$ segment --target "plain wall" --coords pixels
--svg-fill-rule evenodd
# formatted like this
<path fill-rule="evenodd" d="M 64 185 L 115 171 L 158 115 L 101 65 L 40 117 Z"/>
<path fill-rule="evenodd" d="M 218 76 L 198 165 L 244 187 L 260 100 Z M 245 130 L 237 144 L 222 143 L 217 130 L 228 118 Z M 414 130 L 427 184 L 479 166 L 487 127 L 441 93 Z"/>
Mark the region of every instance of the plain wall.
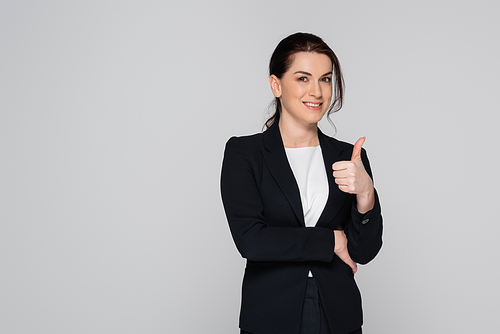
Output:
<path fill-rule="evenodd" d="M 499 139 L 500 41 L 499 3 L 495 1 L 219 1 L 1 1 L 0 8 L 0 333 L 237 333 L 241 282 L 244 264 L 231 239 L 220 198 L 219 179 L 224 144 L 230 136 L 260 132 L 272 97 L 266 66 L 276 44 L 291 32 L 304 31 L 318 34 L 335 50 L 343 67 L 346 84 L 345 108 L 331 118 L 337 126 L 336 138 L 352 142 L 364 135 L 381 201 L 385 223 L 384 246 L 378 257 L 367 266 L 361 266 L 356 276 L 364 298 L 365 332 L 369 334 L 432 333 L 491 333 L 499 330 L 496 321 L 499 296 L 499 163 L 497 143 Z M 320 127 L 331 136 L 336 133 L 326 121 Z"/>

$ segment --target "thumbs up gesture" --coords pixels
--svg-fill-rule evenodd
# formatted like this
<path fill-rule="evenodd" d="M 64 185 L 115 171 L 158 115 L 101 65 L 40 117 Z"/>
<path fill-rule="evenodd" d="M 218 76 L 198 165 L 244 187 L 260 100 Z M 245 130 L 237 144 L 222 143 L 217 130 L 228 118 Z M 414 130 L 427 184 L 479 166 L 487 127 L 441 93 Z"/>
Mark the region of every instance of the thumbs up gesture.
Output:
<path fill-rule="evenodd" d="M 335 181 L 341 191 L 352 194 L 356 194 L 358 202 L 357 204 L 358 210 L 362 213 L 368 211 L 373 207 L 374 199 L 374 191 L 372 179 L 368 174 L 365 169 L 361 159 L 361 149 L 366 137 L 362 137 L 355 143 L 350 161 L 341 161 L 335 162 L 332 166 Z"/>

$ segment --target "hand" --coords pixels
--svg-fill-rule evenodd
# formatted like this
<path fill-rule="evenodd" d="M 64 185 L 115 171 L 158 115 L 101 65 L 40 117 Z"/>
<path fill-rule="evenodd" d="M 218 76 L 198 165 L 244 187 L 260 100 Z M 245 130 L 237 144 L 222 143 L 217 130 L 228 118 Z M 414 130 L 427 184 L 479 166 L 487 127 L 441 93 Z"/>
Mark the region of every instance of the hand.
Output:
<path fill-rule="evenodd" d="M 335 230 L 334 232 L 335 242 L 334 251 L 337 256 L 344 262 L 351 267 L 353 273 L 357 273 L 357 265 L 351 258 L 348 252 L 347 245 L 347 238 L 343 230 Z"/>
<path fill-rule="evenodd" d="M 356 194 L 367 194 L 373 190 L 373 182 L 365 169 L 361 159 L 361 149 L 366 137 L 362 137 L 355 143 L 350 161 L 340 161 L 336 162 L 332 165 L 334 178 L 336 183 L 339 187 L 339 189 L 347 193 Z"/>
<path fill-rule="evenodd" d="M 357 195 L 357 208 L 360 213 L 365 213 L 373 208 L 374 202 L 374 186 L 371 178 L 365 170 L 361 157 L 361 149 L 366 137 L 362 137 L 355 143 L 350 161 L 341 161 L 335 162 L 332 166 L 335 181 L 341 191 L 348 193 Z"/>

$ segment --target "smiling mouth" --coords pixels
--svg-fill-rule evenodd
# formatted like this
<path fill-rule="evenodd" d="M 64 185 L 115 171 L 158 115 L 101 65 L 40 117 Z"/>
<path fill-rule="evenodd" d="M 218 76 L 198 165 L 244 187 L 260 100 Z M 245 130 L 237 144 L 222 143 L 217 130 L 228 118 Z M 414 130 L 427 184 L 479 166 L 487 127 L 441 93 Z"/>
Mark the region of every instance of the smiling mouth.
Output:
<path fill-rule="evenodd" d="M 312 107 L 318 107 L 322 105 L 322 103 L 316 103 L 302 102 L 306 105 Z"/>

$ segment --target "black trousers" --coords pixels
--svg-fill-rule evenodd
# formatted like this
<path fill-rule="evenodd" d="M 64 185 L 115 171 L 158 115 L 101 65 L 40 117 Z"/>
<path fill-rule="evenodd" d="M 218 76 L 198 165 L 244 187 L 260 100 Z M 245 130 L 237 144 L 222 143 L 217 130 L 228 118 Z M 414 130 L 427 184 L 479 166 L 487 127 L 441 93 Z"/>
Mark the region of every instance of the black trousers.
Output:
<path fill-rule="evenodd" d="M 315 278 L 308 278 L 308 282 L 303 306 L 301 322 L 299 334 L 331 334 L 323 308 L 322 309 Z M 362 328 L 358 329 L 347 334 L 362 334 Z M 253 333 L 241 330 L 240 334 L 259 334 L 257 333 Z"/>

